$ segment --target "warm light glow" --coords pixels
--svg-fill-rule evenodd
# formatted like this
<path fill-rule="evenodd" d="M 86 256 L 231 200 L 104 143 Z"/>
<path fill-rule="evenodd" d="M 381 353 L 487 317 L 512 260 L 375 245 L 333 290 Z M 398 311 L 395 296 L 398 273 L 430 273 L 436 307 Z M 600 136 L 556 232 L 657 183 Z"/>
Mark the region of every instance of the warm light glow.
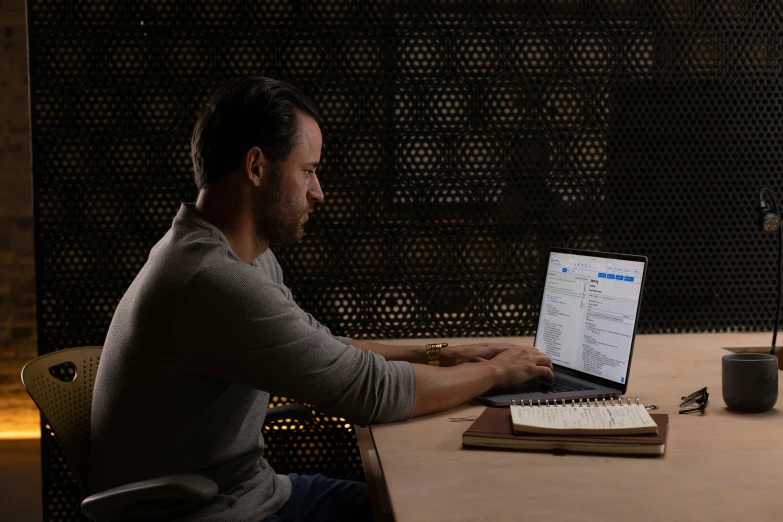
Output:
<path fill-rule="evenodd" d="M 33 439 L 40 439 L 40 430 L 5 430 L 0 432 L 0 440 Z"/>
<path fill-rule="evenodd" d="M 34 403 L 27 396 L 23 396 L 19 393 L 15 396 L 12 394 L 0 401 L 0 440 L 21 439 L 41 439 L 40 426 L 40 422 L 41 418 L 38 410 Z"/>
<path fill-rule="evenodd" d="M 12 361 L 7 364 L 0 364 L 0 374 L 3 378 L 3 382 L 0 388 L 0 440 L 21 439 L 41 439 L 41 417 L 37 407 L 24 388 L 19 376 L 23 365 L 22 361 Z"/>

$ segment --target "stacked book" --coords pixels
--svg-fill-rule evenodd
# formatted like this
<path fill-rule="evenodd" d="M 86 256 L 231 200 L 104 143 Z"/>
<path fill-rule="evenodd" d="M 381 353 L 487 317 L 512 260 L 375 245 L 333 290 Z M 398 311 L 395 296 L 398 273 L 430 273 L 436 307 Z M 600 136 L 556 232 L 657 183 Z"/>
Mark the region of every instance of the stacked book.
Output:
<path fill-rule="evenodd" d="M 487 408 L 462 436 L 463 446 L 474 447 L 565 452 L 660 456 L 664 454 L 668 425 L 668 414 L 650 414 L 642 404 L 622 404 L 602 406 L 595 403 L 591 405 L 524 406 L 512 406 L 508 408 Z"/>

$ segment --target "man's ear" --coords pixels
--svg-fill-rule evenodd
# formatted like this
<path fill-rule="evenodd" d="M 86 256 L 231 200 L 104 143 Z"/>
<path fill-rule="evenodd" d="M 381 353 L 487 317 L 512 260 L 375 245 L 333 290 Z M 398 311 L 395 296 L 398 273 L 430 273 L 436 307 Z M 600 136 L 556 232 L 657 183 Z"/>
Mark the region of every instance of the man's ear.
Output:
<path fill-rule="evenodd" d="M 265 182 L 265 175 L 267 171 L 267 161 L 261 149 L 257 147 L 253 147 L 247 151 L 244 157 L 244 173 L 249 182 L 254 186 L 257 187 L 261 185 Z"/>

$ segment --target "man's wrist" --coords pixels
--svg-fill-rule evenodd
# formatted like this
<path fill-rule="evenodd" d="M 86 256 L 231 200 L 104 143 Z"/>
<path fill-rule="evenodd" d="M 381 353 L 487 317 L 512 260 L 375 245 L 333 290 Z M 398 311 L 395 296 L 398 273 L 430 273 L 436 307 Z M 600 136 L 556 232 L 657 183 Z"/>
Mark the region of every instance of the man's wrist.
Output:
<path fill-rule="evenodd" d="M 442 343 L 446 345 L 440 348 L 440 365 L 446 367 L 454 365 L 453 350 L 447 343 Z"/>

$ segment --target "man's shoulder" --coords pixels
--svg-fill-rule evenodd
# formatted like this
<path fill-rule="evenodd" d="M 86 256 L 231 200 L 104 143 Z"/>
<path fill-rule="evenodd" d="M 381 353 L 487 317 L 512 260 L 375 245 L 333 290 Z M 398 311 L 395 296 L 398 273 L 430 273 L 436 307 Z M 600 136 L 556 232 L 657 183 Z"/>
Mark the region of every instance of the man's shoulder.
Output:
<path fill-rule="evenodd" d="M 187 280 L 194 274 L 206 267 L 217 265 L 229 266 L 237 262 L 230 256 L 230 248 L 217 237 L 211 234 L 210 231 L 196 228 L 184 228 L 173 227 L 151 250 L 147 263 L 149 270 L 155 274 L 172 276 L 178 279 Z"/>
<path fill-rule="evenodd" d="M 130 298 L 141 299 L 145 302 L 166 303 L 187 307 L 189 299 L 201 300 L 206 298 L 240 300 L 249 299 L 251 295 L 260 296 L 279 290 L 280 285 L 273 269 L 266 264 L 248 264 L 239 259 L 232 251 L 227 241 L 212 229 L 187 222 L 178 223 L 176 219 L 174 225 L 151 251 L 147 262 L 129 290 Z M 273 256 L 270 261 L 279 268 Z"/>

